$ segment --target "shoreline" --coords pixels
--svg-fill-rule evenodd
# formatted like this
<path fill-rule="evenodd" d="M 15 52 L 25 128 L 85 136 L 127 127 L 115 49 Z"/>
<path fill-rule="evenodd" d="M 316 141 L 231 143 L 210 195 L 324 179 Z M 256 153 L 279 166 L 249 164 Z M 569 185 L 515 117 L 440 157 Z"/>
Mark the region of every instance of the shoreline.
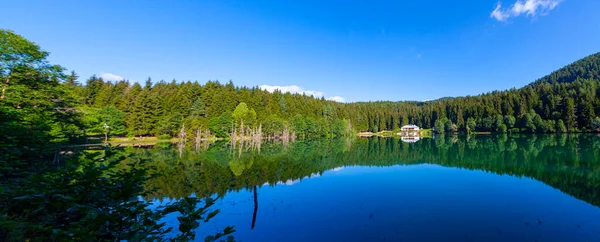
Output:
<path fill-rule="evenodd" d="M 508 135 L 513 134 L 542 134 L 546 135 L 559 134 L 592 134 L 600 135 L 598 132 L 577 132 L 555 133 L 539 133 L 517 132 L 500 133 L 496 132 L 473 132 L 469 133 L 461 132 L 445 133 L 435 134 L 432 132 L 422 132 L 416 136 L 403 136 L 391 131 L 376 132 L 378 133 L 368 132 L 362 132 L 356 133 L 355 137 L 363 138 L 374 137 L 413 137 L 430 138 L 434 135 L 495 135 L 504 134 Z M 155 136 L 146 136 L 141 138 L 129 138 L 123 137 L 109 138 L 108 144 L 113 145 L 123 145 L 127 146 L 132 145 L 142 145 L 142 146 L 160 143 L 178 143 L 178 138 L 164 139 L 159 139 Z M 77 143 L 64 145 L 63 148 L 90 147 L 106 145 L 105 144 L 102 139 L 89 139 L 95 136 L 88 137 L 87 139 L 100 142 Z M 227 138 L 215 138 L 202 139 L 202 141 L 207 142 L 225 141 L 230 140 Z M 273 140 L 271 139 L 263 139 L 266 140 Z"/>

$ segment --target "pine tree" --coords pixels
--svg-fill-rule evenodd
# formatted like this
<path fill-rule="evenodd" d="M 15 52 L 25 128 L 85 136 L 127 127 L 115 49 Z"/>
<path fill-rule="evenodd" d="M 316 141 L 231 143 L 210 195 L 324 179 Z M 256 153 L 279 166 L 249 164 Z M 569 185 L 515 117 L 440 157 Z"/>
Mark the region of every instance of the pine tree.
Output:
<path fill-rule="evenodd" d="M 77 83 L 77 80 L 79 77 L 76 73 L 75 71 L 72 71 L 70 75 L 70 76 L 67 77 L 65 84 L 69 86 L 74 87 L 79 85 L 79 83 Z"/>
<path fill-rule="evenodd" d="M 204 117 L 206 114 L 205 106 L 201 98 L 202 97 L 198 97 L 194 102 L 191 107 L 190 110 L 190 115 L 195 118 Z"/>
<path fill-rule="evenodd" d="M 565 122 L 566 127 L 569 132 L 573 131 L 576 127 L 576 122 L 575 107 L 574 100 L 571 98 L 566 98 L 564 106 L 563 115 Z"/>
<path fill-rule="evenodd" d="M 595 116 L 594 109 L 592 105 L 592 101 L 590 97 L 590 99 L 587 98 L 580 101 L 580 108 L 577 110 L 580 110 L 580 114 L 578 116 L 578 121 L 577 123 L 581 129 L 587 129 L 591 128 L 593 119 Z"/>

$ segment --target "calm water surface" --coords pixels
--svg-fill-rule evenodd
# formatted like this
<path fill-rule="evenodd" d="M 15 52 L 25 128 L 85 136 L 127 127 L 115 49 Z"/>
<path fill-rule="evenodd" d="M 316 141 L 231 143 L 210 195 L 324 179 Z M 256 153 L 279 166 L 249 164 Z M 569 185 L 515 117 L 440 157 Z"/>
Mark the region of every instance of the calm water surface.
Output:
<path fill-rule="evenodd" d="M 198 230 L 198 240 L 229 225 L 234 225 L 237 231 L 234 235 L 237 241 L 505 241 L 600 241 L 600 137 L 591 135 L 504 135 L 460 137 L 441 136 L 408 144 L 393 138 L 378 138 L 347 140 L 322 140 L 285 145 L 279 144 L 262 144 L 260 148 L 238 147 L 234 149 L 224 144 L 217 144 L 207 149 L 187 149 L 180 152 L 169 147 L 127 150 L 154 159 L 157 170 L 165 175 L 152 181 L 159 189 L 149 199 L 155 199 L 159 203 L 192 194 L 201 197 L 222 195 L 215 206 L 221 213 Z M 176 227 L 176 218 L 169 218 L 167 222 Z"/>

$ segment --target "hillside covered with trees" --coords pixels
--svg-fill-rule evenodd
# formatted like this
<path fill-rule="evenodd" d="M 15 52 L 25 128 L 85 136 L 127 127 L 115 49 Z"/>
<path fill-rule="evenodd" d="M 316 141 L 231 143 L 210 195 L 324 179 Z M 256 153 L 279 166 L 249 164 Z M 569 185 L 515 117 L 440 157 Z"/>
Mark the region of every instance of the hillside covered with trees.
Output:
<path fill-rule="evenodd" d="M 156 136 L 172 137 L 184 132 L 189 139 L 206 132 L 218 137 L 229 137 L 237 130 L 259 130 L 267 137 L 275 137 L 290 133 L 300 138 L 314 138 L 350 135 L 356 131 L 393 130 L 410 123 L 440 131 L 545 132 L 588 132 L 600 130 L 600 83 L 598 70 L 599 54 L 589 56 L 522 88 L 457 98 L 446 98 L 428 102 L 374 102 L 340 103 L 306 95 L 276 92 L 271 93 L 256 87 L 237 87 L 231 82 L 224 84 L 213 82 L 146 81 L 144 85 L 127 81 L 111 82 L 93 76 L 80 85 L 76 73 L 66 74 L 66 68 L 48 61 L 49 53 L 34 43 L 11 31 L 0 29 L 0 185 L 0 241 L 58 240 L 68 238 L 75 240 L 134 240 L 146 237 L 158 241 L 171 231 L 159 221 L 170 213 L 179 212 L 183 226 L 179 226 L 180 240 L 193 240 L 200 221 L 206 221 L 216 215 L 209 207 L 215 201 L 206 198 L 204 206 L 196 207 L 201 199 L 188 197 L 161 208 L 151 208 L 151 203 L 137 199 L 149 193 L 143 186 L 148 180 L 148 169 L 136 169 L 145 163 L 142 158 L 121 156 L 108 150 L 101 154 L 73 157 L 69 160 L 60 160 L 61 146 L 90 134 L 108 132 L 115 135 Z M 204 241 L 214 241 L 234 231 L 229 227 Z M 127 169 L 112 169 L 126 161 Z"/>
<path fill-rule="evenodd" d="M 398 102 L 380 101 L 372 102 L 340 103 L 302 94 L 283 93 L 278 91 L 271 93 L 256 87 L 237 87 L 231 81 L 225 84 L 212 80 L 202 85 L 198 82 L 162 81 L 154 82 L 149 78 L 143 85 L 126 81 L 110 82 L 92 75 L 83 85 L 76 82 L 77 76 L 73 71 L 66 84 L 72 88 L 81 102 L 87 132 L 100 132 L 103 124 L 108 122 L 113 134 L 122 135 L 128 134 L 137 136 L 152 135 L 175 136 L 182 126 L 187 127 L 188 137 L 192 137 L 196 129 L 207 130 L 218 137 L 226 137 L 243 122 L 248 127 L 260 127 L 269 136 L 277 136 L 287 128 L 299 137 L 309 138 L 342 136 L 354 131 L 369 131 L 396 130 L 405 124 L 414 124 L 426 128 L 434 128 L 439 132 L 520 132 L 535 133 L 594 132 L 600 130 L 600 52 L 575 62 L 522 88 L 491 92 L 479 95 L 454 98 L 446 98 L 425 102 Z M 242 113 L 235 116 L 233 111 L 241 107 Z"/>

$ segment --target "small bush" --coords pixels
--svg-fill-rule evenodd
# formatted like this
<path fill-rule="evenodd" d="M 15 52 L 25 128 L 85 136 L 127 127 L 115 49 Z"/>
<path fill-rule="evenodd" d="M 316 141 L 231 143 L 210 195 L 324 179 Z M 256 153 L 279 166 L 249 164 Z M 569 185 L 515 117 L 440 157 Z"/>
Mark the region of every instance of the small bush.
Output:
<path fill-rule="evenodd" d="M 170 135 L 166 134 L 161 134 L 163 135 L 159 135 L 158 138 L 157 136 L 158 140 L 170 140 L 172 137 Z"/>
<path fill-rule="evenodd" d="M 509 128 L 509 133 L 519 133 L 520 132 L 519 128 L 511 128 L 510 130 Z"/>

